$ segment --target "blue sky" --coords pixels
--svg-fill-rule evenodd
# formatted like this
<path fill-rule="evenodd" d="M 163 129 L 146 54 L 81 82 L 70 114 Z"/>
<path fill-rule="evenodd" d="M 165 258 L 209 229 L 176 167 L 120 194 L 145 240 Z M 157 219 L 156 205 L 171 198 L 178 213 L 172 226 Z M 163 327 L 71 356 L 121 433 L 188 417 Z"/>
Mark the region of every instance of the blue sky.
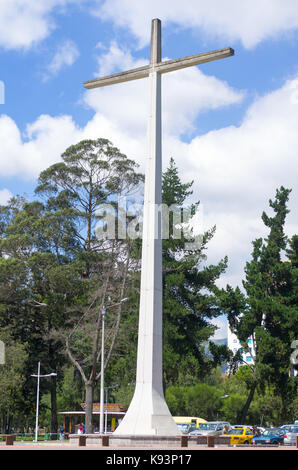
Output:
<path fill-rule="evenodd" d="M 123 152 L 138 162 L 143 170 L 146 141 L 147 82 L 143 80 L 86 92 L 82 85 L 85 80 L 135 67 L 148 62 L 151 20 L 158 17 L 162 20 L 163 58 L 174 58 L 225 47 L 234 47 L 236 56 L 163 76 L 163 163 L 166 168 L 170 157 L 174 158 L 184 181 L 194 180 L 194 198 L 201 201 L 204 229 L 216 224 L 217 232 L 209 247 L 209 262 L 216 262 L 227 254 L 229 258 L 229 268 L 219 283 L 236 285 L 241 282 L 245 261 L 249 260 L 252 240 L 266 234 L 260 218 L 262 211 L 268 209 L 268 201 L 281 185 L 291 188 L 290 213 L 286 227 L 289 237 L 297 232 L 298 78 L 298 3 L 293 0 L 190 0 L 183 2 L 176 0 L 38 0 L 0 0 L 0 80 L 5 100 L 0 105 L 0 203 L 5 203 L 11 194 L 24 194 L 32 198 L 39 172 L 59 160 L 61 153 L 69 146 L 84 138 L 107 137 Z"/>

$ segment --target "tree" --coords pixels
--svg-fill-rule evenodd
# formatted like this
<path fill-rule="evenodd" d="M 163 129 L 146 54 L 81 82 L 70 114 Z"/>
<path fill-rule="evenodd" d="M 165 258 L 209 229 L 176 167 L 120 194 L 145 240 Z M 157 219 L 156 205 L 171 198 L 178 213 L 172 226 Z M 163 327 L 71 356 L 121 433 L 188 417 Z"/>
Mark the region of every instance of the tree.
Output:
<path fill-rule="evenodd" d="M 53 330 L 65 323 L 67 308 L 80 293 L 82 287 L 79 277 L 81 265 L 72 260 L 69 254 L 71 234 L 71 227 L 68 220 L 48 210 L 45 205 L 37 201 L 29 203 L 23 200 L 21 205 L 14 211 L 7 224 L 2 226 L 3 234 L 0 244 L 1 250 L 4 256 L 0 259 L 0 289 L 1 297 L 0 325 L 4 326 L 8 325 L 13 326 L 13 334 L 15 339 L 28 343 L 28 353 L 50 371 L 58 371 L 65 361 L 62 353 L 62 343 L 55 342 L 51 336 Z M 52 422 L 51 430 L 54 434 L 57 430 L 56 381 L 56 376 L 50 380 L 51 398 Z M 31 361 L 26 370 L 28 377 L 33 371 L 34 365 Z"/>
<path fill-rule="evenodd" d="M 290 263 L 291 285 L 292 283 L 291 290 L 289 296 L 287 300 L 287 305 L 292 307 L 297 316 L 298 304 L 298 235 L 294 235 L 291 239 L 288 244 L 288 248 L 286 252 L 287 258 Z M 298 368 L 296 350 L 297 352 L 297 330 L 296 333 L 296 338 L 291 345 L 293 349 L 291 361 L 292 363 L 292 369 L 291 373 L 297 376 Z"/>
<path fill-rule="evenodd" d="M 109 348 L 106 357 L 105 368 L 110 359 L 118 333 L 123 306 L 119 300 L 123 299 L 131 263 L 131 244 L 124 238 L 117 237 L 119 224 L 115 223 L 115 233 L 105 232 L 105 215 L 111 210 L 113 222 L 118 221 L 117 214 L 113 214 L 113 209 L 117 207 L 116 199 L 138 190 L 144 176 L 136 172 L 137 165 L 123 154 L 106 139 L 80 141 L 77 145 L 69 147 L 62 155 L 62 162 L 52 166 L 40 174 L 37 194 L 46 196 L 48 209 L 64 216 L 70 221 L 72 229 L 72 239 L 71 248 L 75 259 L 82 264 L 81 278 L 84 282 L 85 292 L 69 312 L 70 316 L 68 324 L 63 334 L 66 344 L 66 351 L 70 360 L 80 373 L 85 384 L 86 394 L 86 432 L 92 432 L 92 413 L 94 388 L 101 375 L 99 368 L 101 353 L 100 337 L 102 321 L 102 312 L 104 308 L 110 312 L 109 308 L 116 307 L 116 311 L 108 314 L 107 333 L 110 338 L 104 342 Z"/>
<path fill-rule="evenodd" d="M 242 343 L 244 350 L 248 348 L 248 338 L 252 339 L 255 358 L 250 368 L 252 373 L 249 377 L 247 385 L 249 392 L 246 402 L 238 416 L 238 422 L 243 424 L 257 387 L 264 391 L 266 384 L 272 385 L 281 397 L 285 409 L 287 401 L 292 399 L 297 387 L 289 376 L 291 348 L 291 344 L 298 332 L 297 297 L 295 295 L 297 274 L 295 266 L 295 238 L 293 239 L 289 255 L 292 262 L 282 259 L 287 247 L 287 238 L 284 232 L 285 219 L 288 212 L 287 205 L 290 190 L 282 187 L 276 191 L 275 201 L 270 200 L 269 204 L 274 213 L 271 218 L 263 211 L 262 219 L 269 232 L 268 237 L 264 239 L 260 238 L 253 242 L 252 260 L 246 263 L 244 285 L 245 293 L 241 292 L 239 288 L 233 289 L 228 285 L 224 293 L 222 306 L 228 315 L 230 327 Z"/>
<path fill-rule="evenodd" d="M 84 140 L 75 145 L 69 147 L 62 155 L 62 162 L 53 165 L 39 175 L 39 183 L 36 189 L 36 193 L 47 198 L 47 206 L 73 222 L 73 233 L 76 244 L 76 255 L 80 254 L 86 265 L 84 275 L 87 279 L 92 273 L 89 263 L 93 264 L 94 254 L 103 249 L 106 239 L 96 236 L 96 226 L 99 222 L 98 211 L 102 207 L 106 212 L 110 205 L 114 205 L 115 199 L 138 190 L 139 186 L 143 180 L 143 175 L 136 172 L 137 164 L 123 154 L 106 139 L 99 139 L 95 140 Z"/>
<path fill-rule="evenodd" d="M 213 343 L 210 347 L 214 354 L 206 357 L 204 344 L 209 341 L 215 330 L 211 320 L 218 316 L 220 312 L 215 292 L 216 282 L 227 266 L 227 257 L 223 258 L 217 265 L 206 265 L 206 253 L 208 243 L 215 233 L 215 227 L 195 237 L 191 227 L 191 220 L 199 206 L 199 203 L 186 206 L 187 198 L 191 195 L 193 182 L 187 183 L 182 183 L 175 163 L 172 158 L 169 166 L 163 174 L 163 189 L 162 200 L 164 204 L 174 209 L 170 214 L 168 239 L 163 240 L 163 295 L 164 347 L 164 383 L 168 385 L 177 383 L 177 379 L 188 373 L 192 376 L 194 381 L 201 377 L 226 358 L 227 351 L 225 347 L 219 348 Z M 175 220 L 179 220 L 179 213 L 183 214 L 184 227 L 178 239 L 175 233 Z M 194 244 L 190 246 L 186 244 L 190 242 Z"/>
<path fill-rule="evenodd" d="M 25 381 L 24 372 L 24 366 L 28 356 L 26 349 L 27 345 L 14 341 L 9 328 L 0 328 L 0 340 L 5 344 L 5 360 L 4 364 L 0 364 L 0 399 L 1 421 L 1 433 L 10 433 L 11 431 L 12 418 L 17 412 L 21 413 L 20 401 L 23 385 Z"/>
<path fill-rule="evenodd" d="M 222 390 L 218 387 L 202 383 L 197 383 L 197 384 L 189 387 L 177 386 L 171 386 L 166 391 L 166 400 L 170 410 L 174 416 L 189 416 L 200 417 L 207 420 L 217 420 L 222 406 Z"/>

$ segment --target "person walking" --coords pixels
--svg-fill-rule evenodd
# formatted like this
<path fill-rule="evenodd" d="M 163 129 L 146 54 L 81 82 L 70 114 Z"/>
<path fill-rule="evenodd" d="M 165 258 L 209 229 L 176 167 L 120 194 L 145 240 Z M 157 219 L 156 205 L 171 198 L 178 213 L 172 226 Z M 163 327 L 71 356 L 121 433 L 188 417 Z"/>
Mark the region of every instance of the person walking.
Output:
<path fill-rule="evenodd" d="M 64 432 L 65 430 L 64 431 L 64 426 L 60 426 L 59 433 L 59 438 L 61 443 L 63 441 L 65 436 Z"/>

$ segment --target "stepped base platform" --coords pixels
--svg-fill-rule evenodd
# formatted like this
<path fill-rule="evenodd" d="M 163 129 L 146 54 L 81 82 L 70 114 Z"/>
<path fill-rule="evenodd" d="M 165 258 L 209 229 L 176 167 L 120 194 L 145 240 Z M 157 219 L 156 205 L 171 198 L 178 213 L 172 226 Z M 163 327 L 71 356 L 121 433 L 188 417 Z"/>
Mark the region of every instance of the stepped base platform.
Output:
<path fill-rule="evenodd" d="M 153 436 L 143 435 L 137 436 L 127 435 L 115 435 L 85 434 L 77 435 L 79 434 L 72 434 L 69 436 L 70 444 L 79 445 L 99 445 L 113 447 L 153 447 L 151 446 L 180 447 L 181 445 L 181 435 L 173 436 Z"/>
<path fill-rule="evenodd" d="M 208 436 L 190 436 L 184 435 L 170 436 L 148 435 L 137 435 L 139 436 L 131 435 L 116 435 L 110 434 L 102 435 L 98 434 L 70 434 L 69 436 L 70 444 L 81 446 L 92 445 L 115 448 L 119 447 L 164 447 L 166 448 L 171 447 L 175 448 L 186 447 L 196 447 L 199 445 L 204 445 L 208 447 L 213 447 L 216 445 L 229 445 L 230 441 L 230 437 Z"/>

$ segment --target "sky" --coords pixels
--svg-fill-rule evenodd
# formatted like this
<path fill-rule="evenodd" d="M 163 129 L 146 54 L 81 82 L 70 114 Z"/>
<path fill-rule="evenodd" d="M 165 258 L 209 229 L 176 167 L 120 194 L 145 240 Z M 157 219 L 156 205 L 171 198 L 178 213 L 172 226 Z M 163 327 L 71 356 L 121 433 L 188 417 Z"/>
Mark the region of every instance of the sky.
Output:
<path fill-rule="evenodd" d="M 0 204 L 5 204 L 12 195 L 21 194 L 33 199 L 38 176 L 42 170 L 57 162 L 67 147 L 84 139 L 107 138 L 125 154 L 140 164 L 140 169 L 144 172 L 148 92 L 148 79 L 87 91 L 83 86 L 84 81 L 147 64 L 149 59 L 151 20 L 158 17 L 162 22 L 162 58 L 166 60 L 228 47 L 235 49 L 235 56 L 163 75 L 162 79 L 163 169 L 167 168 L 170 158 L 174 159 L 183 182 L 193 181 L 193 198 L 200 201 L 202 231 L 216 225 L 216 232 L 208 247 L 208 263 L 216 263 L 227 254 L 229 262 L 227 270 L 218 282 L 219 287 L 242 285 L 245 263 L 250 260 L 253 240 L 268 234 L 261 220 L 263 210 L 271 214 L 268 203 L 280 186 L 291 189 L 288 216 L 285 229 L 289 237 L 298 233 L 297 202 L 298 109 L 298 2 L 294 0 L 190 0 L 184 2 L 174 0 L 65 0 L 0 0 Z M 225 325 L 221 317 L 218 323 L 223 333 Z"/>

